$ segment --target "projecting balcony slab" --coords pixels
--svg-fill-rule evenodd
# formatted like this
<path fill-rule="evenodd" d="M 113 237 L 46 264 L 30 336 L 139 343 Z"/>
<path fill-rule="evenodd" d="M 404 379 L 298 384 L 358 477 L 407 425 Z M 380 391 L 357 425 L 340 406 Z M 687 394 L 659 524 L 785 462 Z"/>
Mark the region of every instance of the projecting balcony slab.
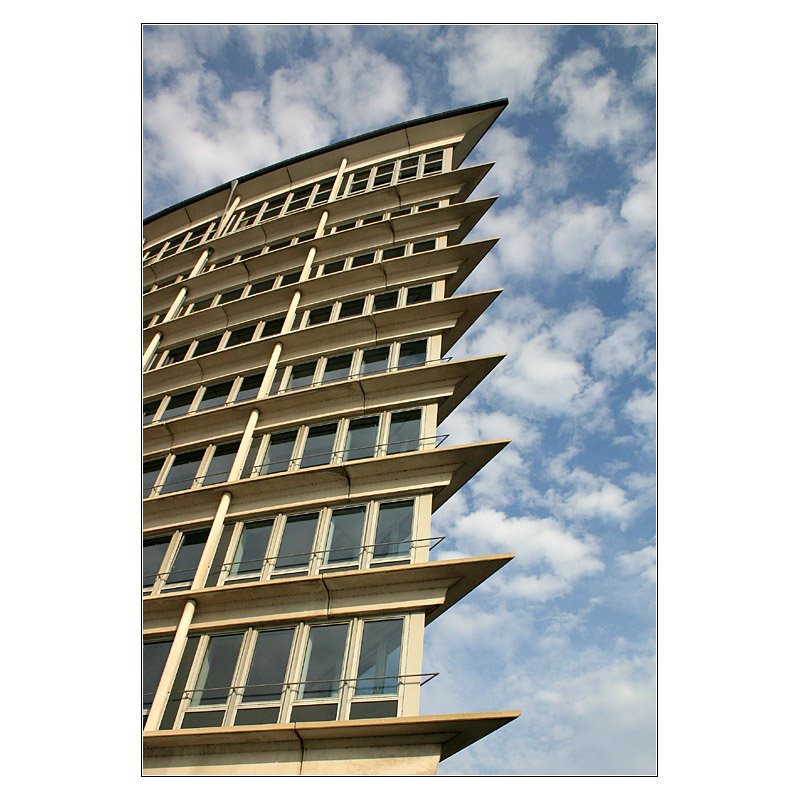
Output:
<path fill-rule="evenodd" d="M 144 397 L 152 397 L 181 387 L 234 376 L 248 370 L 255 370 L 267 363 L 275 344 L 279 342 L 283 345 L 282 359 L 290 361 L 329 353 L 333 341 L 341 349 L 372 346 L 377 342 L 412 335 L 422 337 L 441 333 L 443 355 L 501 293 L 500 289 L 452 297 L 332 322 L 272 336 L 143 373 Z"/>
<path fill-rule="evenodd" d="M 503 711 L 346 721 L 299 723 L 228 728 L 157 731 L 144 733 L 144 775 L 433 775 L 440 762 L 517 718 L 520 711 Z"/>
<path fill-rule="evenodd" d="M 187 599 L 193 599 L 197 605 L 189 632 L 202 633 L 249 625 L 268 625 L 302 621 L 309 622 L 342 619 L 374 613 L 424 612 L 426 624 L 434 620 L 510 561 L 515 555 L 510 553 L 497 555 L 329 573 L 162 594 L 144 599 L 144 636 L 160 636 L 174 633 Z"/>
<path fill-rule="evenodd" d="M 188 274 L 203 251 L 209 247 L 213 247 L 215 259 L 222 259 L 241 251 L 293 236 L 307 230 L 316 228 L 323 210 L 329 211 L 328 225 L 363 215 L 380 213 L 417 202 L 449 197 L 453 208 L 462 205 L 493 165 L 484 164 L 460 170 L 456 170 L 344 198 L 271 220 L 206 242 L 143 267 L 143 280 L 148 283 L 163 281 L 180 274 Z M 145 295 L 144 314 L 150 314 L 168 308 L 179 287 L 167 285 Z M 284 252 L 287 265 L 299 258 L 301 264 L 310 245 L 318 246 L 330 237 L 321 237 L 273 253 L 267 263 L 275 262 L 275 257 Z M 196 296 L 203 275 L 181 282 Z M 233 276 L 230 266 L 219 269 L 218 274 Z M 225 286 L 233 285 L 231 277 L 224 277 Z M 220 214 L 224 205 L 224 200 L 216 213 Z M 468 229 L 464 229 L 462 239 Z"/>
<path fill-rule="evenodd" d="M 437 425 L 475 388 L 505 356 L 497 355 L 447 362 L 436 362 L 421 366 L 308 387 L 264 398 L 207 410 L 148 425 L 143 427 L 144 457 L 149 458 L 168 451 L 232 437 L 241 433 L 252 410 L 258 409 L 262 423 L 256 431 L 285 429 L 322 418 L 335 418 L 363 414 L 375 409 L 383 410 L 437 402 L 439 409 Z"/>
<path fill-rule="evenodd" d="M 232 494 L 226 519 L 233 520 L 253 514 L 312 508 L 322 503 L 333 504 L 423 492 L 433 492 L 433 510 L 439 507 L 511 441 L 506 439 L 482 443 L 418 451 L 315 467 L 257 477 L 151 497 L 143 502 L 144 532 L 150 534 L 178 525 L 199 526 L 211 523 L 223 491 Z"/>
<path fill-rule="evenodd" d="M 439 280 L 445 280 L 445 296 L 451 296 L 498 240 L 489 239 L 406 256 L 311 279 L 300 284 L 292 284 L 160 323 L 147 329 L 147 340 L 158 332 L 162 334 L 161 349 L 203 335 L 209 335 L 233 326 L 284 314 L 295 292 L 302 291 L 302 309 L 325 302 L 393 288 L 414 283 Z M 228 287 L 211 271 L 207 285 L 187 296 L 186 303 Z M 259 258 L 242 263 L 248 265 L 248 277 L 240 276 L 243 280 L 256 281 L 264 279 L 255 263 Z"/>

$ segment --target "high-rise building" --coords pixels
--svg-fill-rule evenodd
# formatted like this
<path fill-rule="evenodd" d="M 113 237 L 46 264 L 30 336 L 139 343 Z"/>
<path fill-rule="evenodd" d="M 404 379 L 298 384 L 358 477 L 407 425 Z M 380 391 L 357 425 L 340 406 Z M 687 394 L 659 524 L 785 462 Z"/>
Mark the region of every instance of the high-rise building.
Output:
<path fill-rule="evenodd" d="M 494 200 L 468 198 L 492 165 L 462 166 L 466 156 L 507 104 L 504 99 L 396 125 L 265 168 L 152 215 L 144 221 L 144 512 L 144 770 L 146 774 L 433 774 L 442 760 L 515 718 L 515 711 L 420 715 L 420 689 L 434 676 L 422 673 L 424 627 L 510 560 L 511 553 L 432 561 L 431 515 L 507 443 L 507 439 L 450 447 L 436 428 L 503 357 L 498 355 L 461 359 L 447 357 L 453 345 L 500 292 L 455 293 L 497 240 L 463 241 Z"/>

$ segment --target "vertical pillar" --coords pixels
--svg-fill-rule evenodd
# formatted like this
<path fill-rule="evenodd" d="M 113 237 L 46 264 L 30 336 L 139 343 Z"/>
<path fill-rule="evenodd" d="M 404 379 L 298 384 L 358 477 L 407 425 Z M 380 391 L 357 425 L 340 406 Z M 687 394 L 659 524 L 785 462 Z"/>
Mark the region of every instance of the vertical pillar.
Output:
<path fill-rule="evenodd" d="M 206 582 L 213 558 L 216 552 L 224 525 L 225 516 L 230 505 L 231 497 L 230 492 L 224 492 L 220 499 L 205 546 L 202 553 L 190 591 L 200 590 Z"/>
<path fill-rule="evenodd" d="M 197 603 L 192 599 L 188 599 L 186 603 L 160 680 L 154 698 L 144 729 L 146 731 L 155 731 L 159 728 L 186 644 L 189 627 L 193 618 Z"/>
<path fill-rule="evenodd" d="M 188 276 L 188 278 L 192 278 L 199 274 L 213 251 L 212 248 L 206 248 L 201 254 Z"/>
<path fill-rule="evenodd" d="M 230 220 L 233 214 L 238 207 L 241 198 L 237 196 L 233 201 L 223 216 L 213 238 L 219 238 Z"/>
<path fill-rule="evenodd" d="M 325 209 L 322 214 L 315 233 L 314 238 L 319 238 L 323 235 L 325 226 L 327 222 L 329 216 L 329 212 Z"/>
<path fill-rule="evenodd" d="M 159 344 L 162 338 L 161 332 L 157 332 L 145 350 L 142 362 L 142 368 L 145 369 L 152 356 Z"/>
<path fill-rule="evenodd" d="M 335 200 L 342 184 L 344 172 L 348 162 L 347 158 L 343 158 L 340 164 L 330 196 L 329 202 Z"/>
<path fill-rule="evenodd" d="M 230 471 L 229 480 L 238 480 L 241 476 L 241 472 L 252 442 L 254 430 L 259 418 L 259 410 L 253 409 L 250 414 L 249 418 L 242 436 L 241 442 Z"/>
<path fill-rule="evenodd" d="M 286 333 L 291 330 L 298 305 L 301 298 L 301 291 L 295 291 L 289 306 L 283 326 L 280 332 L 281 334 Z"/>
<path fill-rule="evenodd" d="M 313 261 L 316 255 L 317 249 L 313 245 L 310 249 L 303 267 L 299 281 L 302 282 L 309 279 Z"/>
<path fill-rule="evenodd" d="M 165 322 L 174 318 L 187 295 L 187 291 L 186 287 L 182 287 L 166 314 L 164 320 Z"/>
<path fill-rule="evenodd" d="M 282 351 L 282 345 L 279 341 L 274 347 L 269 361 L 260 387 L 257 395 L 257 399 L 262 399 L 267 396 L 275 374 L 277 362 Z"/>

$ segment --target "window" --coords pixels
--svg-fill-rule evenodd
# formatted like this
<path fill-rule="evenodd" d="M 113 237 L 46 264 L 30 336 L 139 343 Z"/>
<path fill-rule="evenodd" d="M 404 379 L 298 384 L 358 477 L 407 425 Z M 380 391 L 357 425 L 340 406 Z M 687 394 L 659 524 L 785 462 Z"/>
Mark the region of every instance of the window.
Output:
<path fill-rule="evenodd" d="M 178 531 L 171 536 L 145 540 L 143 546 L 143 589 L 146 594 L 155 594 L 189 588 L 194 577 L 210 531 L 205 529 L 197 531 L 187 532 Z"/>
<path fill-rule="evenodd" d="M 275 571 L 307 571 L 309 566 L 312 553 L 319 513 L 290 515 L 286 520 L 275 564 Z"/>
<path fill-rule="evenodd" d="M 419 253 L 424 252 L 431 251 L 436 249 L 436 242 L 435 238 L 430 240 L 426 240 L 420 241 L 413 243 L 412 248 L 412 253 Z"/>
<path fill-rule="evenodd" d="M 383 251 L 382 258 L 385 261 L 397 258 L 403 256 L 405 252 L 405 246 L 401 245 L 403 246 L 388 248 Z"/>
<path fill-rule="evenodd" d="M 322 379 L 322 383 L 345 379 L 348 377 L 350 372 L 353 356 L 351 352 L 347 354 L 339 356 L 331 357 L 327 359 Z"/>
<path fill-rule="evenodd" d="M 386 371 L 388 367 L 390 348 L 387 346 L 369 349 L 364 351 L 362 361 L 360 374 L 363 375 Z"/>
<path fill-rule="evenodd" d="M 155 642 L 144 642 L 142 650 L 142 689 L 143 695 L 142 700 L 145 719 L 151 707 L 171 646 L 171 641 L 159 641 Z"/>
<path fill-rule="evenodd" d="M 389 440 L 387 452 L 391 454 L 413 451 L 419 449 L 419 437 L 421 417 L 421 410 L 417 409 L 411 411 L 393 412 L 390 417 Z"/>
<path fill-rule="evenodd" d="M 246 677 L 242 697 L 235 720 L 234 725 L 261 724 L 271 724 L 278 721 L 279 705 L 282 696 L 295 632 L 293 628 L 288 629 L 255 631 L 256 639 L 252 657 Z"/>
<path fill-rule="evenodd" d="M 375 251 L 370 252 L 362 254 L 353 257 L 351 264 L 352 267 L 359 267 L 365 265 L 373 263 L 375 259 Z"/>
<path fill-rule="evenodd" d="M 221 294 L 219 300 L 218 304 L 220 305 L 240 299 L 243 291 L 243 288 L 236 289 L 230 290 Z"/>
<path fill-rule="evenodd" d="M 242 402 L 242 401 L 255 398 L 257 395 L 264 377 L 264 373 L 257 373 L 243 378 L 241 385 L 237 393 L 236 402 Z"/>
<path fill-rule="evenodd" d="M 206 309 L 210 307 L 214 299 L 214 295 L 201 299 L 194 302 L 191 307 L 191 311 L 192 313 Z"/>
<path fill-rule="evenodd" d="M 150 495 L 160 472 L 165 462 L 165 458 L 156 459 L 144 462 L 143 467 L 143 497 L 146 498 Z"/>
<path fill-rule="evenodd" d="M 321 465 L 330 463 L 337 430 L 337 422 L 309 427 L 303 455 L 300 466 L 302 468 Z"/>
<path fill-rule="evenodd" d="M 399 297 L 399 291 L 391 291 L 375 295 L 373 307 L 373 311 L 376 312 L 395 308 L 397 305 Z"/>
<path fill-rule="evenodd" d="M 332 512 L 325 548 L 325 565 L 335 565 L 344 562 L 358 562 L 360 555 L 360 547 L 363 539 L 366 516 L 366 506 L 361 506 L 339 509 Z"/>
<path fill-rule="evenodd" d="M 238 540 L 229 572 L 229 580 L 234 579 L 259 577 L 263 569 L 266 550 L 273 529 L 274 519 L 251 521 L 244 525 Z"/>
<path fill-rule="evenodd" d="M 207 471 L 203 481 L 203 485 L 209 485 L 226 482 L 229 478 L 231 468 L 240 444 L 238 441 L 216 445 Z"/>
<path fill-rule="evenodd" d="M 251 324 L 230 331 L 230 334 L 225 347 L 228 348 L 241 344 L 247 343 L 251 341 L 256 330 L 257 324 Z"/>
<path fill-rule="evenodd" d="M 189 587 L 196 573 L 209 532 L 207 529 L 182 535 L 177 553 L 165 579 L 165 589 L 170 590 Z"/>
<path fill-rule="evenodd" d="M 260 336 L 260 338 L 265 338 L 280 333 L 283 323 L 283 317 L 277 317 L 269 320 L 265 320 Z"/>
<path fill-rule="evenodd" d="M 313 309 L 309 312 L 307 325 L 312 326 L 329 322 L 332 313 L 333 307 L 331 304 L 320 308 Z"/>
<path fill-rule="evenodd" d="M 213 336 L 205 338 L 199 341 L 193 353 L 193 357 L 197 357 L 216 351 L 222 339 L 222 334 L 218 334 Z"/>
<path fill-rule="evenodd" d="M 425 364 L 427 351 L 427 340 L 420 340 L 416 341 L 402 343 L 399 350 L 398 368 L 403 369 Z"/>
<path fill-rule="evenodd" d="M 316 361 L 311 361 L 303 364 L 299 364 L 292 367 L 289 383 L 286 389 L 296 389 L 311 385 L 316 367 Z"/>
<path fill-rule="evenodd" d="M 342 303 L 339 315 L 339 319 L 362 315 L 363 313 L 365 302 L 365 298 L 360 298 L 344 301 Z"/>
<path fill-rule="evenodd" d="M 150 423 L 153 419 L 161 403 L 161 399 L 153 401 L 147 402 L 143 404 L 143 425 Z"/>
<path fill-rule="evenodd" d="M 412 536 L 412 528 L 414 504 L 413 500 L 384 502 L 379 504 L 378 520 L 376 529 L 375 544 L 373 551 L 373 558 L 382 558 L 408 555 Z"/>
<path fill-rule="evenodd" d="M 270 441 L 266 456 L 260 470 L 260 474 L 271 474 L 286 471 L 291 463 L 291 458 L 297 436 L 297 430 L 271 435 Z"/>
<path fill-rule="evenodd" d="M 345 260 L 341 259 L 333 262 L 328 263 L 324 265 L 322 271 L 322 275 L 326 275 L 334 273 L 343 270 L 345 265 Z"/>
<path fill-rule="evenodd" d="M 379 416 L 371 416 L 349 421 L 348 430 L 345 447 L 344 460 L 360 459 L 374 457 L 379 421 Z"/>
<path fill-rule="evenodd" d="M 181 727 L 186 728 L 204 727 L 212 725 L 222 725 L 225 710 L 192 713 L 192 709 L 205 706 L 225 704 L 228 699 L 233 681 L 234 670 L 240 653 L 244 633 L 213 636 L 209 639 L 194 689 L 190 694 L 189 706 L 183 720 Z"/>
<path fill-rule="evenodd" d="M 198 406 L 198 411 L 223 405 L 226 401 L 229 395 L 234 381 L 230 380 L 205 387 L 203 394 Z"/>
<path fill-rule="evenodd" d="M 296 271 L 282 276 L 280 285 L 284 286 L 297 283 L 300 279 L 302 271 Z"/>
<path fill-rule="evenodd" d="M 402 619 L 373 620 L 364 623 L 355 692 L 356 696 L 394 694 L 398 692 L 398 679 L 400 667 L 400 650 L 402 637 L 403 623 Z"/>
<path fill-rule="evenodd" d="M 179 491 L 187 489 L 192 486 L 200 464 L 205 453 L 205 448 L 175 455 L 171 466 L 162 487 L 162 493 Z"/>
<path fill-rule="evenodd" d="M 183 415 L 187 413 L 196 394 L 196 390 L 194 389 L 189 391 L 171 396 L 165 409 L 160 419 L 164 420 Z"/>
<path fill-rule="evenodd" d="M 163 361 L 162 366 L 167 366 L 184 360 L 189 350 L 190 344 L 186 344 L 181 346 L 173 348 L 167 351 Z"/>
<path fill-rule="evenodd" d="M 400 168 L 398 176 L 398 182 L 415 178 L 417 176 L 417 172 L 419 160 L 419 156 L 415 156 L 408 158 L 402 159 L 400 163 Z"/>
<path fill-rule="evenodd" d="M 299 699 L 318 698 L 329 698 L 339 693 L 348 625 L 346 624 L 311 626 L 303 666 Z M 291 721 L 300 721 L 294 712 Z M 308 716 L 304 716 L 302 721 L 308 721 Z"/>
<path fill-rule="evenodd" d="M 429 284 L 408 288 L 406 304 L 409 305 L 432 300 L 432 284 Z"/>
<path fill-rule="evenodd" d="M 159 577 L 160 570 L 171 541 L 171 537 L 160 537 L 162 538 L 145 540 L 143 544 L 142 557 L 142 581 L 143 589 L 147 590 L 151 588 Z"/>
<path fill-rule="evenodd" d="M 272 289 L 275 283 L 275 278 L 270 278 L 254 284 L 251 287 L 248 296 L 252 296 Z"/>

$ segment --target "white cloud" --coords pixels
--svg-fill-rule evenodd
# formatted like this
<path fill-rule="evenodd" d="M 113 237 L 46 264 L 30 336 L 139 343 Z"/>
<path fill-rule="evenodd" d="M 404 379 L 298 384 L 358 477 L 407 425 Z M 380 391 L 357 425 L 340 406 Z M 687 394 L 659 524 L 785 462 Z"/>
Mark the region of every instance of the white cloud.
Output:
<path fill-rule="evenodd" d="M 653 545 L 649 545 L 637 551 L 618 554 L 616 558 L 622 572 L 628 575 L 640 575 L 650 582 L 655 583 L 657 576 L 656 557 L 657 559 L 657 548 Z"/>
<path fill-rule="evenodd" d="M 631 99 L 629 91 L 617 78 L 613 70 L 604 68 L 603 57 L 598 50 L 591 48 L 581 51 L 561 62 L 550 88 L 550 95 L 564 106 L 564 112 L 560 119 L 562 133 L 570 144 L 586 148 L 594 148 L 605 146 L 615 149 L 636 142 L 637 137 L 643 132 L 647 123 L 647 118 Z"/>
<path fill-rule="evenodd" d="M 512 112 L 529 106 L 539 73 L 551 50 L 554 30 L 540 26 L 470 25 L 459 27 L 457 37 L 448 41 L 447 72 L 450 83 L 458 97 L 466 101 L 479 102 L 501 97 L 509 97 Z"/>
<path fill-rule="evenodd" d="M 491 508 L 484 508 L 466 515 L 456 521 L 453 532 L 460 546 L 465 542 L 472 552 L 505 552 L 511 549 L 517 553 L 517 568 L 512 575 L 500 574 L 495 581 L 502 583 L 502 595 L 522 597 L 535 601 L 542 601 L 566 593 L 578 579 L 603 571 L 603 564 L 599 557 L 599 545 L 592 535 L 579 537 L 563 529 L 555 519 L 526 516 L 510 516 Z"/>
<path fill-rule="evenodd" d="M 475 157 L 476 162 L 494 162 L 492 169 L 481 184 L 480 190 L 483 195 L 498 195 L 506 199 L 514 193 L 528 191 L 534 178 L 534 162 L 530 154 L 531 136 L 521 136 L 497 122 L 487 133 L 478 145 Z"/>
<path fill-rule="evenodd" d="M 633 422 L 646 428 L 651 431 L 655 429 L 657 408 L 656 403 L 656 391 L 646 392 L 636 389 L 624 407 L 624 412 Z"/>
<path fill-rule="evenodd" d="M 652 350 L 648 350 L 648 338 L 652 331 L 652 324 L 650 319 L 641 314 L 633 314 L 628 317 L 617 320 L 612 324 L 610 333 L 598 343 L 592 354 L 593 368 L 605 374 L 617 376 L 629 371 L 639 372 L 644 368 L 653 354 Z"/>

